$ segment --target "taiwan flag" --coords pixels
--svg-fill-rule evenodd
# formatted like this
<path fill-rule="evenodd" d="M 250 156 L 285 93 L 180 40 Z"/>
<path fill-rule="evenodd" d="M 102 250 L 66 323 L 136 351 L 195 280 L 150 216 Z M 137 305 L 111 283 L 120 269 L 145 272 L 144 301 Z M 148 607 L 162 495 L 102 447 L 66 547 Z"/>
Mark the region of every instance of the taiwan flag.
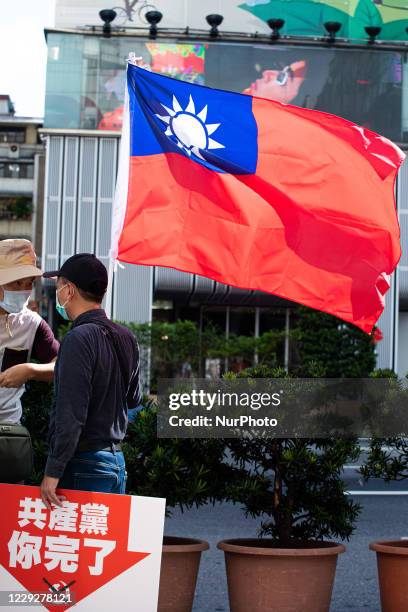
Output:
<path fill-rule="evenodd" d="M 336 116 L 250 96 L 201 86 L 159 75 L 129 63 L 121 156 L 114 210 L 111 258 L 130 263 L 163 266 L 201 275 L 232 286 L 264 291 L 331 314 L 370 332 L 384 308 L 384 296 L 390 285 L 390 277 L 400 257 L 399 230 L 394 197 L 395 178 L 405 155 L 393 143 L 373 132 Z"/>

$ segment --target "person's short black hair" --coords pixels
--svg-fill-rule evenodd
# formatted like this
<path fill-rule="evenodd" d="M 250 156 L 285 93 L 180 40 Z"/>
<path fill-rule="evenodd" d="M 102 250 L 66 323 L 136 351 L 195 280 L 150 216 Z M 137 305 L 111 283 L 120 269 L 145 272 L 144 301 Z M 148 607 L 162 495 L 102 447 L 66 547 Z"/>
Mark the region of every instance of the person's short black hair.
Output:
<path fill-rule="evenodd" d="M 104 294 L 100 295 L 95 294 L 88 291 L 84 291 L 78 287 L 77 286 L 78 292 L 83 299 L 90 302 L 94 302 L 100 304 L 101 304 L 104 298 Z"/>
<path fill-rule="evenodd" d="M 105 292 L 101 293 L 97 293 L 86 291 L 80 288 L 73 282 L 66 278 L 62 276 L 58 277 L 65 283 L 70 283 L 74 285 L 78 291 L 79 295 L 85 300 L 87 301 L 96 303 L 101 304 L 104 298 L 105 294 Z"/>

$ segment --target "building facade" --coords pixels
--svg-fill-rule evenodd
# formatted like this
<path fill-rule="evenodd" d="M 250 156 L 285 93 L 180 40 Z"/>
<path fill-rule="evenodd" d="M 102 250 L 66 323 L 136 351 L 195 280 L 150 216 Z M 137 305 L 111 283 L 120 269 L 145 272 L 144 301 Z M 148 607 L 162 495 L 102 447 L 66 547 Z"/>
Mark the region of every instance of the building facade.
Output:
<path fill-rule="evenodd" d="M 41 250 L 42 216 L 44 173 L 44 146 L 39 138 L 38 128 L 42 126 L 42 119 L 15 116 L 13 105 L 8 95 L 0 95 L 0 239 L 14 237 L 23 237 L 33 241 L 39 254 Z"/>
<path fill-rule="evenodd" d="M 57 26 L 46 33 L 48 49 L 47 84 L 43 136 L 46 142 L 46 183 L 43 246 L 45 269 L 54 269 L 76 251 L 93 251 L 108 265 L 112 209 L 123 107 L 125 58 L 133 51 L 156 71 L 178 78 L 225 89 L 250 93 L 336 114 L 372 128 L 404 146 L 408 139 L 407 72 L 403 45 L 389 44 L 375 50 L 365 44 L 328 44 L 325 38 L 284 38 L 271 44 L 270 31 L 263 18 L 231 1 L 214 3 L 213 11 L 224 13 L 225 33 L 216 38 L 210 36 L 202 7 L 183 1 L 185 9 L 175 13 L 174 3 L 164 1 L 155 4 L 163 13 L 163 29 L 156 38 L 152 37 L 141 10 L 127 16 L 125 2 L 109 35 L 103 32 L 98 10 L 105 7 L 99 2 L 78 3 L 60 0 L 57 4 Z M 115 272 L 113 298 L 113 318 L 125 321 L 146 322 L 155 317 L 171 319 L 177 317 L 216 322 L 227 333 L 259 334 L 271 328 L 289 330 L 291 321 L 296 315 L 296 305 L 269 294 L 232 288 L 202 277 L 164 268 L 124 265 Z M 387 295 L 386 308 L 379 324 L 385 338 L 378 345 L 378 366 L 395 369 L 404 374 L 408 369 L 408 353 L 405 349 L 408 330 L 408 265 L 403 256 L 399 270 L 392 280 L 392 287 Z M 397 187 L 403 245 L 408 242 L 407 205 L 408 169 L 403 166 Z M 289 359 L 289 348 L 284 346 L 285 362 Z M 252 2 L 252 8 L 269 3 Z"/>

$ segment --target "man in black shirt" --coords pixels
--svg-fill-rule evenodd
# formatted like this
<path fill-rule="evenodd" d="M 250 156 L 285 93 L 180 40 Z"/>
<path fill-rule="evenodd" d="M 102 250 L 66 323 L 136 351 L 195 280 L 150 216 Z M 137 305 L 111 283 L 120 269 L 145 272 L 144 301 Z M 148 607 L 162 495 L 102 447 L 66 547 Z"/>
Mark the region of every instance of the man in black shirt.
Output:
<path fill-rule="evenodd" d="M 58 272 L 46 272 L 45 277 L 57 277 L 57 310 L 65 319 L 73 321 L 72 327 L 62 342 L 55 369 L 55 381 L 54 402 L 50 415 L 49 438 L 49 452 L 41 492 L 44 503 L 49 507 L 51 503 L 60 504 L 61 500 L 56 493 L 57 486 L 61 488 L 117 493 L 125 493 L 126 478 L 125 463 L 120 444 L 126 433 L 128 409 L 139 406 L 141 398 L 139 376 L 139 349 L 133 334 L 127 329 L 110 321 L 101 306 L 108 282 L 106 267 L 92 254 L 78 254 L 68 259 Z"/>

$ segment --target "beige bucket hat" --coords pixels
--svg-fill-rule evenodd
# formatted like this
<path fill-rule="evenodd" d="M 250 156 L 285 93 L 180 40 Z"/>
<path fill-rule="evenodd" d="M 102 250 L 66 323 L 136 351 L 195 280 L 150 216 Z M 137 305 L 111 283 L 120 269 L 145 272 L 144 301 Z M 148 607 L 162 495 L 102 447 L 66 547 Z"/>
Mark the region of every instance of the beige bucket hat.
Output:
<path fill-rule="evenodd" d="M 29 240 L 23 239 L 7 239 L 5 240 L 0 240 L 0 286 L 23 278 L 43 276 L 41 270 L 36 267 L 36 255 L 32 244 Z"/>

